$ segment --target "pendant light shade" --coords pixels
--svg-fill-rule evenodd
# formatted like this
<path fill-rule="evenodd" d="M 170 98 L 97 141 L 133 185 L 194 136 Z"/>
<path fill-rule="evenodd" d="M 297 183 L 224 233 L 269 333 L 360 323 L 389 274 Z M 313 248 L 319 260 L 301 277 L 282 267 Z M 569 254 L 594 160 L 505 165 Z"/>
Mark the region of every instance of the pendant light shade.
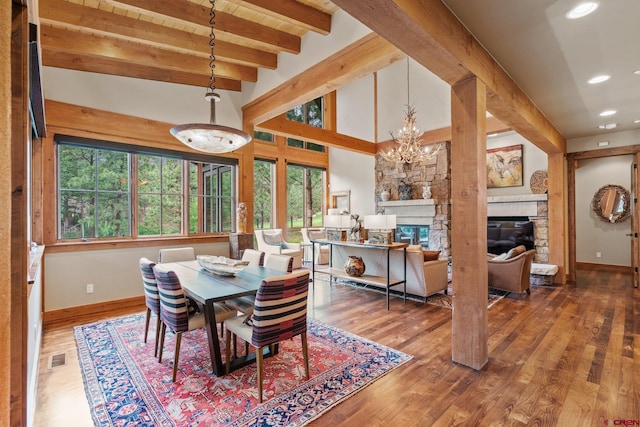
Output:
<path fill-rule="evenodd" d="M 215 45 L 215 36 L 214 32 L 215 22 L 215 0 L 210 0 L 211 5 L 210 14 L 210 40 L 209 44 L 211 50 L 209 63 L 211 71 L 209 89 L 204 98 L 210 102 L 210 124 L 200 124 L 194 123 L 178 125 L 171 128 L 170 133 L 183 143 L 193 149 L 204 152 L 211 153 L 224 153 L 233 151 L 247 144 L 251 141 L 251 136 L 247 133 L 241 130 L 226 126 L 216 125 L 216 103 L 220 101 L 220 97 L 215 91 L 215 55 L 214 51 Z"/>

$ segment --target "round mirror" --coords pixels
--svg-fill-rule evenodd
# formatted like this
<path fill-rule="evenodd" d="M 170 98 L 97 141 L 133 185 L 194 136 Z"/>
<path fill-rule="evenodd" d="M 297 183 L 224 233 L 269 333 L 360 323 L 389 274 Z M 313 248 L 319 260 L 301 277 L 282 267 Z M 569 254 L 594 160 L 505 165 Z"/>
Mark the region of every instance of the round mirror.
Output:
<path fill-rule="evenodd" d="M 615 223 L 622 222 L 628 219 L 631 215 L 630 208 L 630 193 L 623 186 L 612 184 L 601 187 L 595 194 L 592 201 L 592 209 L 598 218 L 606 222 Z"/>

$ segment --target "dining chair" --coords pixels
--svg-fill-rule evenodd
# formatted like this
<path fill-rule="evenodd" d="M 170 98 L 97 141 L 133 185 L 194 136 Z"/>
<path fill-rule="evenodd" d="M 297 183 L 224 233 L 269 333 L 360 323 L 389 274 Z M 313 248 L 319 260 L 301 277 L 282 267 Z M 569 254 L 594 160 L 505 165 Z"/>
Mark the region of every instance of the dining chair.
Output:
<path fill-rule="evenodd" d="M 196 260 L 195 252 L 193 247 L 182 247 L 180 248 L 168 248 L 160 249 L 158 255 L 158 263 L 165 263 L 174 262 L 189 261 Z"/>
<path fill-rule="evenodd" d="M 241 260 L 249 262 L 249 265 L 259 266 L 263 266 L 265 256 L 265 252 L 253 249 L 245 249 L 242 256 Z"/>
<path fill-rule="evenodd" d="M 146 308 L 144 343 L 147 342 L 151 313 L 156 314 L 156 325 L 155 340 L 154 357 L 157 357 L 158 349 L 158 344 L 161 326 L 160 311 L 160 301 L 158 288 L 153 268 L 156 264 L 148 259 L 143 257 L 139 261 L 139 262 L 144 289 Z"/>
<path fill-rule="evenodd" d="M 293 257 L 288 255 L 276 254 L 268 254 L 264 262 L 264 267 L 276 270 L 283 272 L 287 272 L 291 273 L 293 270 Z"/>
<path fill-rule="evenodd" d="M 288 275 L 278 276 L 262 280 L 261 284 L 257 292 L 253 314 L 249 316 L 239 316 L 226 322 L 226 373 L 230 372 L 230 342 L 232 333 L 237 335 L 256 348 L 257 376 L 259 401 L 263 402 L 263 348 L 300 335 L 301 337 L 303 358 L 305 367 L 306 379 L 310 379 L 307 340 L 307 301 L 309 281 L 309 271 L 300 271 Z"/>
<path fill-rule="evenodd" d="M 162 322 L 160 337 L 159 354 L 158 359 L 161 364 L 162 360 L 164 341 L 167 328 L 176 334 L 176 338 L 173 371 L 173 383 L 176 379 L 182 333 L 204 327 L 205 323 L 203 312 L 196 313 L 189 315 L 187 306 L 187 302 L 179 279 L 175 272 L 166 268 L 161 264 L 156 264 L 153 268 L 154 275 L 158 286 L 160 302 L 160 315 Z M 237 316 L 237 312 L 223 304 L 214 304 L 216 322 L 224 322 Z"/>

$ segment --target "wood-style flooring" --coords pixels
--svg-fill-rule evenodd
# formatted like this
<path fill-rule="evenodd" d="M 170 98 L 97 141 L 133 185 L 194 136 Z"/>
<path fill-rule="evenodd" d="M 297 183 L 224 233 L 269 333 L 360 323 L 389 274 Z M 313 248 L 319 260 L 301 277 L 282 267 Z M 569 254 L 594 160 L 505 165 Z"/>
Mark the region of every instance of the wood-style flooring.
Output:
<path fill-rule="evenodd" d="M 489 309 L 489 363 L 478 371 L 451 362 L 451 311 L 440 307 L 392 298 L 390 311 L 385 311 L 385 295 L 338 285 L 330 287 L 324 281 L 316 283 L 309 313 L 312 317 L 412 355 L 413 359 L 332 409 L 311 425 L 320 426 L 605 426 L 607 421 L 624 420 L 640 425 L 640 291 L 632 286 L 631 275 L 617 272 L 579 270 L 577 283 L 554 287 L 534 287 L 530 296 L 509 295 Z M 72 326 L 100 319 L 86 317 L 48 327 L 44 334 L 39 378 L 36 426 L 88 426 L 92 424 L 79 370 Z M 48 369 L 49 356 L 62 352 L 66 353 L 66 365 Z"/>

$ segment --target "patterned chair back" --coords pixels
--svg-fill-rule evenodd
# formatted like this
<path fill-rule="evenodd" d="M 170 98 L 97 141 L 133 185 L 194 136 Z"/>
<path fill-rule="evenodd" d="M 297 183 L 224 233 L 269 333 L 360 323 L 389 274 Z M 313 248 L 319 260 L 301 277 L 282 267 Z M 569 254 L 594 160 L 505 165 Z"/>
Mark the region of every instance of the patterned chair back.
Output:
<path fill-rule="evenodd" d="M 284 273 L 289 272 L 290 274 L 293 270 L 293 257 L 288 255 L 274 254 L 269 254 L 264 262 L 264 267 L 280 271 Z"/>
<path fill-rule="evenodd" d="M 183 332 L 188 331 L 188 312 L 187 301 L 180 283 L 179 279 L 174 271 L 169 270 L 160 264 L 157 264 L 153 269 L 154 274 L 158 285 L 160 300 L 160 316 L 162 320 L 170 330 L 177 332 Z"/>
<path fill-rule="evenodd" d="M 249 265 L 258 266 L 263 266 L 264 262 L 265 252 L 253 249 L 245 249 L 242 256 L 242 261 L 248 261 Z"/>
<path fill-rule="evenodd" d="M 153 268 L 156 264 L 148 259 L 146 258 L 141 258 L 139 262 L 144 288 L 146 306 L 154 313 L 158 315 L 160 314 L 160 303 L 158 287 L 154 273 Z"/>
<path fill-rule="evenodd" d="M 309 281 L 309 271 L 302 271 L 293 274 L 275 277 L 263 280 L 257 292 L 252 320 L 253 329 L 251 342 L 253 346 L 262 347 L 288 339 L 307 331 L 307 300 Z"/>

